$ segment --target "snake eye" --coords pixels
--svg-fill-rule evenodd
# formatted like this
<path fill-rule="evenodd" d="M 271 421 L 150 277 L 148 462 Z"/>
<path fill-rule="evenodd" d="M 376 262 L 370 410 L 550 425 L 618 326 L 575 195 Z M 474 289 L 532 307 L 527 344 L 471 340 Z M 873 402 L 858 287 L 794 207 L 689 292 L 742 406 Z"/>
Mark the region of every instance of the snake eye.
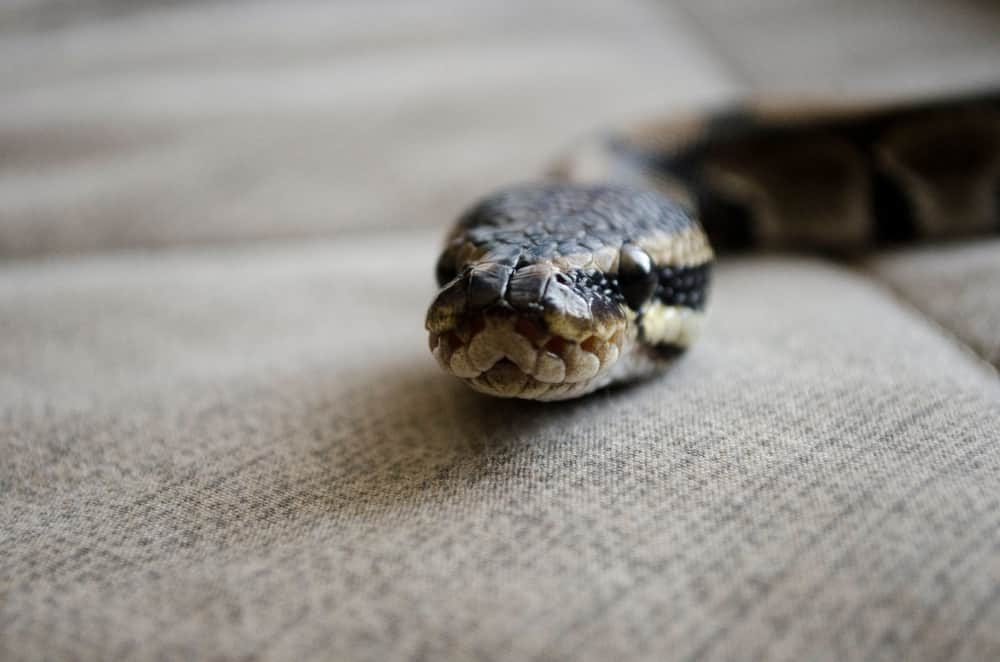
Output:
<path fill-rule="evenodd" d="M 652 262 L 648 254 L 636 246 L 629 244 L 622 247 L 619 257 L 618 278 L 621 291 L 625 298 L 627 304 L 634 310 L 639 310 L 642 306 L 653 294 L 657 281 L 656 273 L 653 271 Z"/>

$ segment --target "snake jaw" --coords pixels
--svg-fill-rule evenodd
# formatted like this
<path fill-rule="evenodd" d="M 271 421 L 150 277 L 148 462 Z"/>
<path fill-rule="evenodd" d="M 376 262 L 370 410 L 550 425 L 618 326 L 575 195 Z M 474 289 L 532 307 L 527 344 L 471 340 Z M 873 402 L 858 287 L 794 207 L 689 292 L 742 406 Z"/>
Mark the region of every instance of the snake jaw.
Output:
<path fill-rule="evenodd" d="M 475 390 L 495 396 L 550 400 L 576 396 L 597 388 L 609 382 L 611 370 L 634 337 L 627 321 L 613 327 L 609 336 L 589 335 L 581 340 L 566 338 L 547 329 L 540 318 L 511 312 L 507 315 L 486 315 L 465 320 L 456 328 L 442 333 L 430 332 L 429 340 L 432 353 L 444 370 L 462 379 Z"/>
<path fill-rule="evenodd" d="M 626 354 L 637 333 L 634 314 L 618 301 L 600 297 L 587 297 L 576 289 L 573 278 L 546 265 L 529 265 L 517 270 L 490 264 L 478 264 L 442 288 L 429 310 L 426 324 L 431 352 L 445 371 L 463 380 L 475 390 L 495 396 L 545 400 L 554 400 L 578 396 L 607 384 L 620 357 Z"/>

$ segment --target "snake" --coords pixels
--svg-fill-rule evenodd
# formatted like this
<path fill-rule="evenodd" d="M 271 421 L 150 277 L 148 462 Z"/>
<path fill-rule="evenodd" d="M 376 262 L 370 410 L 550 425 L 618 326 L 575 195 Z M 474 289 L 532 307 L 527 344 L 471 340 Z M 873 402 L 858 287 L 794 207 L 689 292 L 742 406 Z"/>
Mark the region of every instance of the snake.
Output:
<path fill-rule="evenodd" d="M 898 101 L 828 102 L 748 100 L 700 112 L 679 113 L 596 134 L 573 147 L 538 181 L 506 187 L 483 198 L 463 212 L 447 235 L 436 265 L 437 292 L 425 317 L 430 349 L 441 368 L 480 393 L 507 398 L 562 400 L 582 396 L 607 386 L 651 377 L 676 362 L 695 342 L 705 325 L 715 256 L 752 251 L 774 252 L 801 251 L 843 259 L 910 241 L 939 241 L 1000 231 L 1000 92 Z"/>

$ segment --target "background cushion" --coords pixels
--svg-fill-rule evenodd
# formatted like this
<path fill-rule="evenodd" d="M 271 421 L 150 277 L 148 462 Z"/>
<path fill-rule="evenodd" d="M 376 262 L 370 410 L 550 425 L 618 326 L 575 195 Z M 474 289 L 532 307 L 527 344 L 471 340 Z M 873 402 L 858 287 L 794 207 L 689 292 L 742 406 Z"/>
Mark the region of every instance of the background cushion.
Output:
<path fill-rule="evenodd" d="M 877 256 L 869 261 L 870 268 L 876 276 L 883 279 L 914 305 L 918 307 L 942 327 L 954 333 L 957 339 L 995 366 L 1000 368 L 1000 262 L 1000 240 L 981 240 L 941 247 L 908 249 Z"/>

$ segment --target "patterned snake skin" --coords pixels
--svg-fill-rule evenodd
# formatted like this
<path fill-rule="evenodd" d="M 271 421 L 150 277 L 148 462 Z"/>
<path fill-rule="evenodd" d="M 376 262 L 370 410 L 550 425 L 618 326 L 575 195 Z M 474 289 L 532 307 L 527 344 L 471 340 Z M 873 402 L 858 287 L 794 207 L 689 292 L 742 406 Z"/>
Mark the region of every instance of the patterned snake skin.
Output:
<path fill-rule="evenodd" d="M 1000 231 L 1000 95 L 892 106 L 751 106 L 635 127 L 585 144 L 557 165 L 550 181 L 508 189 L 488 197 L 466 212 L 451 231 L 436 270 L 441 289 L 426 315 L 431 350 L 442 368 L 478 391 L 496 396 L 551 400 L 574 398 L 612 383 L 640 378 L 662 369 L 694 342 L 703 323 L 714 251 L 800 250 L 843 256 L 904 241 L 944 239 Z"/>

